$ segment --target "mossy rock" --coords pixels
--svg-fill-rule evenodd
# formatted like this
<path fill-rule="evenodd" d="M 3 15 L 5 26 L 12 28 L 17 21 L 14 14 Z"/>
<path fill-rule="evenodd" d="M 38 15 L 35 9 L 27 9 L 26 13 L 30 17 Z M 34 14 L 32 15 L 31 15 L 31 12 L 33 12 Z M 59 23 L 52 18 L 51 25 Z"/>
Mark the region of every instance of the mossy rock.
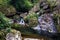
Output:
<path fill-rule="evenodd" d="M 0 7 L 0 11 L 4 13 L 6 16 L 10 16 L 15 14 L 16 12 L 15 8 L 12 6 L 7 6 L 3 5 L 1 6 Z"/>
<path fill-rule="evenodd" d="M 14 30 L 15 28 L 26 27 L 23 25 L 21 25 L 17 23 L 13 23 L 12 25 L 11 23 L 11 26 Z"/>
<path fill-rule="evenodd" d="M 14 14 L 13 19 L 18 20 L 20 20 L 20 16 L 19 15 L 15 15 Z"/>
<path fill-rule="evenodd" d="M 7 16 L 12 15 L 14 15 L 16 12 L 15 8 L 13 6 L 9 6 L 11 7 L 7 8 L 8 13 L 6 13 Z"/>
<path fill-rule="evenodd" d="M 5 38 L 7 33 L 5 29 L 1 29 L 3 30 L 0 30 L 0 40 L 7 40 Z"/>
<path fill-rule="evenodd" d="M 6 40 L 6 36 L 8 33 L 8 32 L 4 29 L 0 30 L 0 40 Z M 11 29 L 11 31 L 9 33 L 12 33 L 14 35 L 18 32 L 19 35 L 21 35 L 20 31 L 14 30 L 16 29 Z"/>
<path fill-rule="evenodd" d="M 36 27 L 38 23 L 38 21 L 36 17 L 32 18 L 28 19 L 30 20 L 26 19 L 24 20 L 29 22 L 26 24 L 30 26 L 28 27 Z"/>
<path fill-rule="evenodd" d="M 16 34 L 18 31 L 18 34 L 21 34 L 21 32 L 14 29 L 13 30 L 12 28 L 11 33 Z"/>
<path fill-rule="evenodd" d="M 55 26 L 57 27 L 58 33 L 60 33 L 60 25 Z"/>
<path fill-rule="evenodd" d="M 38 23 L 38 20 L 35 18 L 31 18 L 29 21 L 29 26 L 32 27 L 36 27 Z"/>
<path fill-rule="evenodd" d="M 24 18 L 25 21 L 29 21 L 28 22 L 27 24 L 30 26 L 28 27 L 33 27 L 37 26 L 38 22 L 38 15 L 36 13 L 32 12 L 33 13 L 29 14 L 25 17 Z"/>

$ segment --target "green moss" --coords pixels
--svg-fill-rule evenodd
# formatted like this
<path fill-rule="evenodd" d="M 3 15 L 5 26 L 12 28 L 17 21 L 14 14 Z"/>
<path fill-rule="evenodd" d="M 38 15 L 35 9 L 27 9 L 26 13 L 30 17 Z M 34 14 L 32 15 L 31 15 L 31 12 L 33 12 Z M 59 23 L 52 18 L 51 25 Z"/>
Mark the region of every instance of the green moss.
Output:
<path fill-rule="evenodd" d="M 0 5 L 0 11 L 4 13 L 2 14 L 5 14 L 7 16 L 14 15 L 16 12 L 15 8 L 11 5 L 5 6 L 7 5 Z"/>
<path fill-rule="evenodd" d="M 3 30 L 0 30 L 0 40 L 6 40 L 5 37 L 6 39 L 6 35 L 7 33 L 5 29 L 1 29 Z"/>
<path fill-rule="evenodd" d="M 16 28 L 24 27 L 24 26 L 16 23 L 12 23 L 14 24 L 11 24 L 11 26 L 13 29 Z"/>
<path fill-rule="evenodd" d="M 60 25 L 56 25 L 58 32 L 59 34 L 60 32 Z"/>
<path fill-rule="evenodd" d="M 31 18 L 29 21 L 29 26 L 32 27 L 36 27 L 38 23 L 38 20 L 35 18 Z"/>
<path fill-rule="evenodd" d="M 1 11 L 0 14 L 0 29 L 3 29 L 7 27 L 10 27 L 9 20 L 10 22 L 10 19 L 5 17 L 5 16 Z"/>
<path fill-rule="evenodd" d="M 38 23 L 38 15 L 36 13 L 33 13 L 29 14 L 25 17 L 24 18 L 25 22 L 27 19 L 28 23 L 26 23 L 30 26 L 28 27 L 35 27 Z"/>

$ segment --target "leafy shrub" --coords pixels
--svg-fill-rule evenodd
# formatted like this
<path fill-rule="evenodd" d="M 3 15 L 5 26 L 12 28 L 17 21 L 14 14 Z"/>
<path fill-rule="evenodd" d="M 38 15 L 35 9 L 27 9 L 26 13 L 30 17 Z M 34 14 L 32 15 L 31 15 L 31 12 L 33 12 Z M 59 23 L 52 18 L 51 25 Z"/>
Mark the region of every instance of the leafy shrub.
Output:
<path fill-rule="evenodd" d="M 51 10 L 52 12 L 57 5 L 58 5 L 58 1 L 56 0 L 47 0 L 48 5 L 49 4 Z"/>
<path fill-rule="evenodd" d="M 6 40 L 6 37 L 7 33 L 6 29 L 2 29 L 1 31 L 0 29 L 0 40 Z"/>
<path fill-rule="evenodd" d="M 24 27 L 24 26 L 16 23 L 12 23 L 14 24 L 11 24 L 11 28 L 15 29 L 16 28 Z"/>
<path fill-rule="evenodd" d="M 11 5 L 13 5 L 16 9 L 17 11 L 21 12 L 25 12 L 29 10 L 30 10 L 33 5 L 30 1 L 26 0 L 11 0 Z"/>
<path fill-rule="evenodd" d="M 7 27 L 10 27 L 9 21 L 11 20 L 7 18 L 6 18 L 2 12 L 0 12 L 0 29 L 3 29 Z"/>
<path fill-rule="evenodd" d="M 29 0 L 34 4 L 35 4 L 40 0 Z"/>
<path fill-rule="evenodd" d="M 24 18 L 25 22 L 27 19 L 28 23 L 27 24 L 31 27 L 35 27 L 38 23 L 38 15 L 36 13 L 32 13 L 30 14 L 29 14 L 25 17 Z"/>
<path fill-rule="evenodd" d="M 0 5 L 8 5 L 10 1 L 11 0 L 0 0 Z"/>
<path fill-rule="evenodd" d="M 52 12 L 56 10 L 56 7 L 57 7 L 58 3 L 57 0 L 45 0 L 40 3 L 40 11 L 41 13 L 44 13 L 44 12 Z M 46 3 L 43 5 L 43 3 Z M 42 5 L 43 5 L 43 6 Z M 45 5 L 45 6 L 44 6 Z M 48 5 L 48 6 L 47 6 Z"/>
<path fill-rule="evenodd" d="M 4 13 L 9 16 L 9 15 L 13 15 L 17 13 L 16 12 L 15 8 L 11 5 L 6 9 L 7 13 Z"/>

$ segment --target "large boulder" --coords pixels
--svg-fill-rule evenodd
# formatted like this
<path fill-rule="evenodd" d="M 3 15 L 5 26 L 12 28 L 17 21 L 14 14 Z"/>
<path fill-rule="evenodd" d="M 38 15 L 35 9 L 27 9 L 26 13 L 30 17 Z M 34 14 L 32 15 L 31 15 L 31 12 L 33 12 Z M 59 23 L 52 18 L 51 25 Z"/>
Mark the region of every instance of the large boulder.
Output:
<path fill-rule="evenodd" d="M 13 30 L 12 30 L 10 34 L 9 32 L 6 36 L 6 40 L 22 40 L 21 33 L 19 31 Z"/>

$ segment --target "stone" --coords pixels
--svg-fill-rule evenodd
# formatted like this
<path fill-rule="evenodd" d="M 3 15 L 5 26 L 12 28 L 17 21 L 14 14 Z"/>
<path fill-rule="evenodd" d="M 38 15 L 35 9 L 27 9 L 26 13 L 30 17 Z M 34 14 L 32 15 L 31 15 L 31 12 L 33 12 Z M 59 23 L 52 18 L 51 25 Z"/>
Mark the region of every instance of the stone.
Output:
<path fill-rule="evenodd" d="M 22 40 L 21 33 L 20 33 L 17 31 L 16 33 L 12 33 L 12 32 L 7 34 L 6 36 L 6 40 Z"/>
<path fill-rule="evenodd" d="M 19 23 L 19 24 L 24 25 L 25 25 L 25 23 L 24 19 L 21 18 L 20 22 Z"/>
<path fill-rule="evenodd" d="M 40 40 L 40 39 L 28 38 L 24 38 L 24 40 Z"/>

